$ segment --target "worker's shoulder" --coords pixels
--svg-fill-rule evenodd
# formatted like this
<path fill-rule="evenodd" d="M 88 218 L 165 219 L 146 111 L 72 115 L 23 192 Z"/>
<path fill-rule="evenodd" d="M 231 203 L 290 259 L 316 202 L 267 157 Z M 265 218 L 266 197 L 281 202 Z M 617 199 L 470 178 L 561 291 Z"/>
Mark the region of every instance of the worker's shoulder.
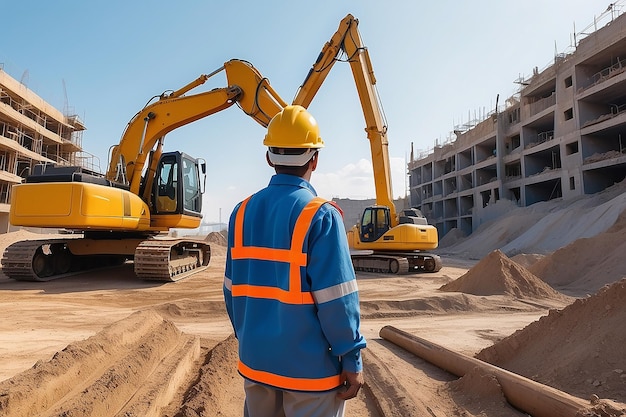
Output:
<path fill-rule="evenodd" d="M 339 215 L 339 217 L 343 218 L 343 212 L 341 208 L 340 208 L 338 204 L 331 200 L 327 200 L 319 197 L 313 199 L 318 206 L 318 211 L 323 214 Z"/>
<path fill-rule="evenodd" d="M 335 201 L 330 200 L 325 202 L 332 207 L 335 208 L 342 218 L 343 218 L 343 211 L 340 207 Z"/>

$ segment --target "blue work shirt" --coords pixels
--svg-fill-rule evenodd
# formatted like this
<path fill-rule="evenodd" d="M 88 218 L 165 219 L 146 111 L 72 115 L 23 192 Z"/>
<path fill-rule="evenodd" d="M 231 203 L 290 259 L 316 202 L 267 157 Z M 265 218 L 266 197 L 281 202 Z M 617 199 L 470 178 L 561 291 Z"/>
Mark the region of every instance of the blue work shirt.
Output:
<path fill-rule="evenodd" d="M 358 291 L 340 210 L 331 203 L 320 201 L 310 183 L 301 177 L 277 173 L 272 177 L 268 186 L 236 206 L 230 218 L 224 288 L 226 307 L 236 335 L 239 341 L 240 373 L 251 380 L 284 389 L 303 391 L 325 391 L 341 385 L 339 378 L 341 371 L 358 372 L 362 370 L 360 350 L 366 346 L 366 341 L 360 333 L 360 315 Z"/>

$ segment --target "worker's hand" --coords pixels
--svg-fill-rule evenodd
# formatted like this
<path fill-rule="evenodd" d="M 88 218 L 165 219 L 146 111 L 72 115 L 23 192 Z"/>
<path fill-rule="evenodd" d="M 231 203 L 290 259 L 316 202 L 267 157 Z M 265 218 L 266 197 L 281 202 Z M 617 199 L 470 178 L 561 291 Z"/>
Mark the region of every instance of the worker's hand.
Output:
<path fill-rule="evenodd" d="M 338 392 L 337 397 L 343 400 L 348 400 L 356 397 L 360 389 L 364 383 L 364 377 L 362 372 L 356 372 L 358 373 L 343 371 L 341 376 L 345 383 L 344 387 Z"/>

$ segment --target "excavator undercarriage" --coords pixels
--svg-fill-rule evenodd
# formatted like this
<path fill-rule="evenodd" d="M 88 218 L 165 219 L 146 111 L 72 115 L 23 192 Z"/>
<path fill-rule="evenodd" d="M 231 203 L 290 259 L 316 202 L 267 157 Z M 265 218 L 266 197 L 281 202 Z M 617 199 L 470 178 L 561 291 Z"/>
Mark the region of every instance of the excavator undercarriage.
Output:
<path fill-rule="evenodd" d="M 351 258 L 355 271 L 373 272 L 398 275 L 421 272 L 438 272 L 442 267 L 442 263 L 441 258 L 437 255 L 427 253 L 415 252 L 388 252 L 366 251 L 351 251 Z"/>
<path fill-rule="evenodd" d="M 140 279 L 164 282 L 174 282 L 207 268 L 211 257 L 210 245 L 206 241 L 151 237 L 147 239 L 136 238 L 124 239 L 63 238 L 19 241 L 7 247 L 1 260 L 3 273 L 10 278 L 22 281 L 48 281 L 88 271 L 120 265 L 129 260 L 134 260 L 135 275 Z"/>

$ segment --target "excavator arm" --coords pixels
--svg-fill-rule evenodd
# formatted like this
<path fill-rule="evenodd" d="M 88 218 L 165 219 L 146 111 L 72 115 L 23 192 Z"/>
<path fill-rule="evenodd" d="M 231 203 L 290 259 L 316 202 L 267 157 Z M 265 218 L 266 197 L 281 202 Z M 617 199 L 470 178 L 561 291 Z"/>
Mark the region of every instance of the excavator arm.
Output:
<path fill-rule="evenodd" d="M 349 14 L 340 23 L 338 30 L 324 46 L 317 59 L 297 93 L 292 103 L 308 107 L 315 96 L 336 62 L 344 55 L 351 68 L 355 82 L 366 124 L 365 130 L 370 143 L 377 204 L 389 207 L 392 226 L 398 225 L 398 219 L 393 201 L 390 165 L 388 151 L 387 129 L 377 96 L 376 87 L 376 80 L 367 48 L 364 45 L 358 30 L 358 20 Z"/>
<path fill-rule="evenodd" d="M 398 215 L 393 201 L 390 163 L 388 149 L 387 129 L 376 90 L 376 80 L 368 51 L 364 45 L 358 30 L 358 20 L 349 14 L 340 23 L 338 30 L 325 45 L 294 98 L 293 103 L 308 107 L 336 62 L 343 60 L 349 63 L 356 86 L 366 125 L 365 129 L 370 145 L 376 196 L 376 205 L 365 209 L 358 224 L 352 227 L 347 234 L 353 264 L 356 270 L 365 271 L 377 271 L 396 274 L 417 271 L 435 272 L 441 268 L 441 259 L 436 255 L 420 252 L 436 248 L 438 244 L 437 230 L 415 209 L 403 210 L 402 216 Z"/>
<path fill-rule="evenodd" d="M 168 95 L 162 94 L 156 102 L 148 105 L 135 115 L 128 124 L 118 145 L 112 147 L 110 163 L 106 175 L 108 180 L 130 186 L 131 193 L 138 195 L 143 171 L 150 153 L 154 151 L 152 159 L 156 164 L 162 151 L 162 146 L 165 135 L 175 129 L 228 108 L 236 103 L 248 115 L 265 127 L 274 115 L 287 104 L 273 89 L 268 82 L 250 63 L 240 60 L 230 60 L 219 69 L 208 75 L 202 75 L 192 82 Z M 189 95 L 185 94 L 203 84 L 210 78 L 223 70 L 226 74 L 228 85 L 205 92 Z M 151 182 L 153 175 L 149 174 L 144 177 Z M 149 190 L 152 184 L 144 184 L 144 189 Z M 155 169 L 151 165 L 150 172 Z"/>

